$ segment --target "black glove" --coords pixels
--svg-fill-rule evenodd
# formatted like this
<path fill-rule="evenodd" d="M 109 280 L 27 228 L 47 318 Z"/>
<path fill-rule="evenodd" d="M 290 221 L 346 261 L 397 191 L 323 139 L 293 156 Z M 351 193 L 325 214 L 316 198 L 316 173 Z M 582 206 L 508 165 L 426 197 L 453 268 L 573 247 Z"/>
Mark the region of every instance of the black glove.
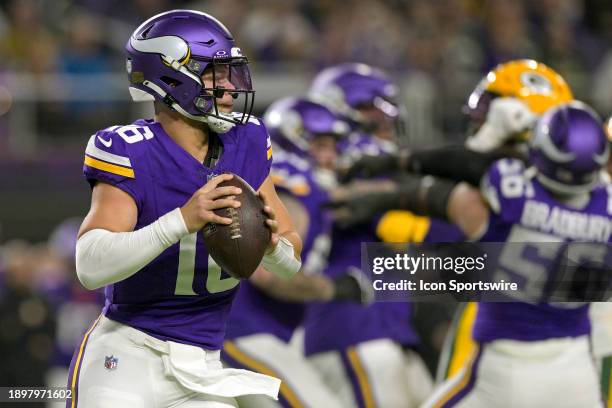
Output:
<path fill-rule="evenodd" d="M 366 305 L 371 303 L 374 299 L 374 293 L 371 282 L 358 268 L 352 267 L 333 280 L 334 286 L 334 296 L 332 300 L 342 302 L 354 302 Z"/>
<path fill-rule="evenodd" d="M 378 193 L 371 192 L 367 193 L 357 193 L 341 199 L 332 201 L 325 205 L 326 208 L 332 209 L 333 219 L 337 226 L 342 229 L 350 228 L 355 226 L 372 222 L 375 216 L 395 208 L 399 208 L 396 204 L 398 201 L 398 193 L 393 192 L 385 193 Z"/>
<path fill-rule="evenodd" d="M 416 197 L 418 189 L 421 184 L 422 176 L 404 175 L 401 180 L 401 184 L 396 184 L 392 189 L 388 189 L 384 191 L 364 192 L 357 190 L 343 197 L 334 199 L 325 205 L 328 208 L 332 209 L 333 220 L 339 228 L 346 229 L 358 225 L 372 222 L 376 216 L 395 209 L 406 209 L 408 202 Z"/>
<path fill-rule="evenodd" d="M 349 166 L 349 167 L 339 170 L 339 179 L 341 183 L 346 183 L 357 177 L 366 178 L 371 178 L 383 174 L 391 173 L 400 170 L 401 156 L 396 154 L 385 154 L 377 156 L 369 155 L 365 155 L 361 157 Z"/>

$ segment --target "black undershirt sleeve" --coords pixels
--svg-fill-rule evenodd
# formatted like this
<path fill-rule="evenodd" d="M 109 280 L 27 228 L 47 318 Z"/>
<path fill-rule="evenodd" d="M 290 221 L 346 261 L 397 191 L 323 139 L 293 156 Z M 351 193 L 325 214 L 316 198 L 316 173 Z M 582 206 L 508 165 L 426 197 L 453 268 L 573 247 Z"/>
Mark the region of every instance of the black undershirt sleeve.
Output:
<path fill-rule="evenodd" d="M 407 163 L 407 170 L 419 174 L 428 174 L 449 179 L 459 182 L 464 181 L 475 186 L 479 185 L 481 179 L 484 175 L 491 164 L 495 161 L 505 157 L 514 156 L 507 151 L 498 151 L 487 153 L 475 152 L 468 149 L 462 145 L 451 145 L 414 152 L 409 155 Z"/>

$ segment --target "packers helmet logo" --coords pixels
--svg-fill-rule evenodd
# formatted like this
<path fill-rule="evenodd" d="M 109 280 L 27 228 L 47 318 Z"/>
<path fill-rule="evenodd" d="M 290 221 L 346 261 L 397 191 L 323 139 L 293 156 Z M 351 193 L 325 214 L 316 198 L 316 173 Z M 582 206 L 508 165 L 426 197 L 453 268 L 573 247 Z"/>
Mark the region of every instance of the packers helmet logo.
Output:
<path fill-rule="evenodd" d="M 532 93 L 537 94 L 548 95 L 552 94 L 553 88 L 551 82 L 546 78 L 544 76 L 532 71 L 526 71 L 520 74 L 520 80 L 524 87 L 532 91 Z"/>

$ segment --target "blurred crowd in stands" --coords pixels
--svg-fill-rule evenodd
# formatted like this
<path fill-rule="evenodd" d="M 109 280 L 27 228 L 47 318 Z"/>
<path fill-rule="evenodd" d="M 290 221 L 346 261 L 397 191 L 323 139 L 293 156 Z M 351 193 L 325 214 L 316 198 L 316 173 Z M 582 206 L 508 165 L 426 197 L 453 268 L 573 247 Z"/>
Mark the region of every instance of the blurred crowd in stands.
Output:
<path fill-rule="evenodd" d="M 0 247 L 0 347 L 3 357 L 0 366 L 0 385 L 5 386 L 9 385 L 32 386 L 65 386 L 69 364 L 76 345 L 80 340 L 84 330 L 100 312 L 104 294 L 100 291 L 89 292 L 79 284 L 74 273 L 74 251 L 76 236 L 81 219 L 73 218 L 61 222 L 51 234 L 47 241 L 35 244 L 22 240 L 10 240 Z"/>
<path fill-rule="evenodd" d="M 227 24 L 255 64 L 270 70 L 313 69 L 342 61 L 361 61 L 392 70 L 422 70 L 442 81 L 452 81 L 454 76 L 464 71 L 483 71 L 502 61 L 519 57 L 532 57 L 548 63 L 567 77 L 576 89 L 587 92 L 592 74 L 604 75 L 610 69 L 612 54 L 608 53 L 612 37 L 612 5 L 606 0 L 424 0 L 242 0 L 179 1 L 161 0 L 62 0 L 8 0 L 0 10 L 0 54 L 3 68 L 34 72 L 90 73 L 121 69 L 123 43 L 135 26 L 157 12 L 179 7 L 192 8 L 209 12 Z"/>
<path fill-rule="evenodd" d="M 313 73 L 326 65 L 348 61 L 361 61 L 390 70 L 401 81 L 413 76 L 432 85 L 419 88 L 419 92 L 434 92 L 436 103 L 434 120 L 441 123 L 441 131 L 453 137 L 461 128 L 459 117 L 461 104 L 482 74 L 498 63 L 509 59 L 531 57 L 549 64 L 569 81 L 577 97 L 592 103 L 606 115 L 612 110 L 612 3 L 608 0 L 238 0 L 128 0 L 5 0 L 0 8 L 0 69 L 31 73 L 90 74 L 123 71 L 123 46 L 130 32 L 147 17 L 164 10 L 183 7 L 206 11 L 217 17 L 230 28 L 251 60 L 256 73 Z M 74 85 L 89 94 L 102 93 L 110 84 L 77 82 L 60 90 L 69 93 Z M 63 106 L 74 117 L 99 112 L 94 103 Z"/>

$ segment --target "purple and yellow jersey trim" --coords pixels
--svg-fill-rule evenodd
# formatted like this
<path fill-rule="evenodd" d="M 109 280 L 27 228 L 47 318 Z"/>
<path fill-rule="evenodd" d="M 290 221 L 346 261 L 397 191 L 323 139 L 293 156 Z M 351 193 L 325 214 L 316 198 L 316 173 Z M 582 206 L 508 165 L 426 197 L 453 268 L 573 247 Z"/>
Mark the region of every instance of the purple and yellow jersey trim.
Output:
<path fill-rule="evenodd" d="M 105 151 L 99 148 L 95 144 L 95 138 L 100 136 L 93 135 L 90 139 L 85 152 L 84 164 L 89 167 L 125 177 L 131 178 L 135 178 L 135 174 L 130 161 L 129 157 L 122 156 Z"/>
<path fill-rule="evenodd" d="M 271 159 L 273 154 L 273 150 L 270 136 L 268 134 L 267 141 L 267 160 L 269 160 Z"/>
<path fill-rule="evenodd" d="M 271 171 L 270 176 L 273 183 L 277 188 L 281 188 L 287 190 L 292 194 L 298 197 L 308 196 L 311 192 L 310 186 L 305 178 L 298 176 L 291 176 L 280 171 L 278 169 L 272 168 Z"/>

